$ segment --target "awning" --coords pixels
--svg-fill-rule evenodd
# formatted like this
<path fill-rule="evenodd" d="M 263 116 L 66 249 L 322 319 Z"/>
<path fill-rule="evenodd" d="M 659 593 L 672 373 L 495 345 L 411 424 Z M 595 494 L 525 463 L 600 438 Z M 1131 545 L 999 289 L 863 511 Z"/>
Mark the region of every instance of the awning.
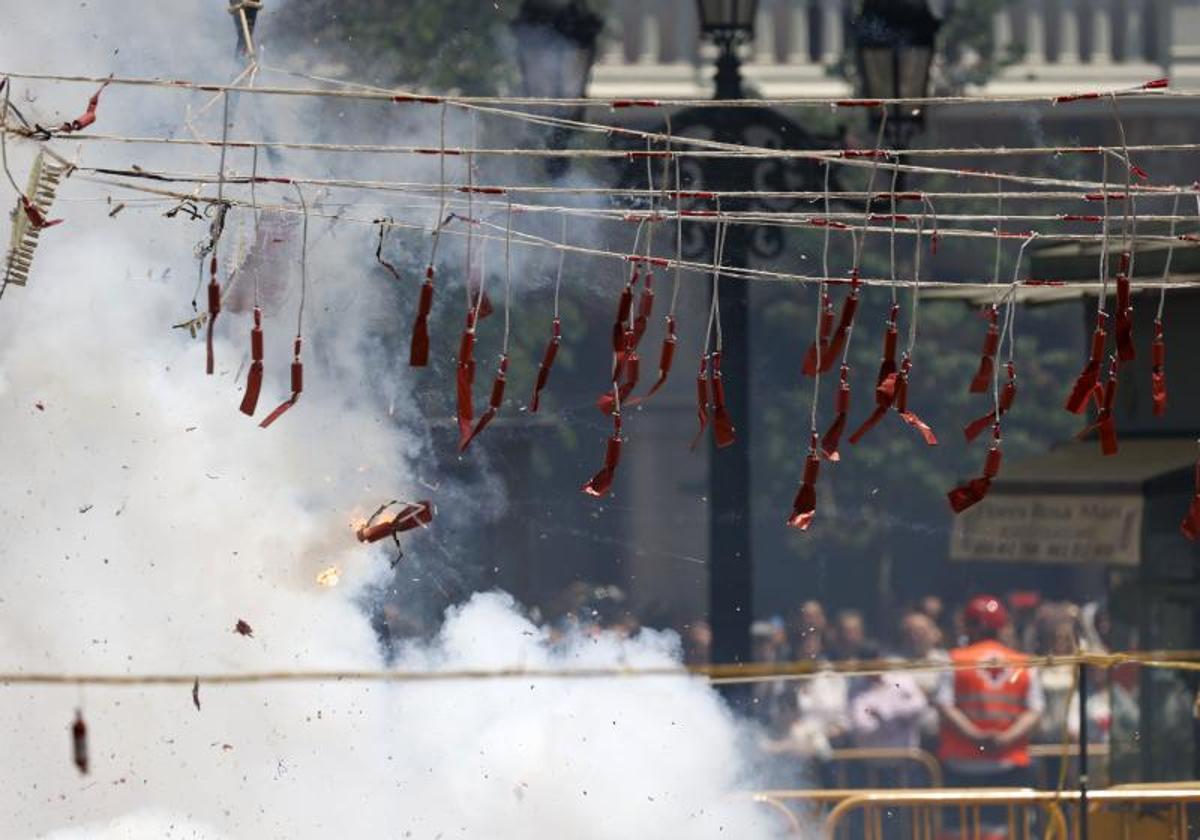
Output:
<path fill-rule="evenodd" d="M 952 560 L 1039 563 L 1100 563 L 1108 565 L 1137 566 L 1140 562 L 1146 499 L 1187 486 L 1198 452 L 1194 439 L 1130 439 L 1121 441 L 1117 455 L 1102 457 L 1095 441 L 1075 442 L 1058 447 L 1043 455 L 1006 465 L 985 500 L 954 518 L 949 555 Z"/>

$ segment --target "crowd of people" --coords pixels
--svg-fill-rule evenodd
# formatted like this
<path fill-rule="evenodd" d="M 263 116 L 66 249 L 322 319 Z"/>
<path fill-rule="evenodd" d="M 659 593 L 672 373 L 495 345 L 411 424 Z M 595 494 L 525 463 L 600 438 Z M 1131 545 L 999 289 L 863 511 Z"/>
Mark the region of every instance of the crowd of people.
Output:
<path fill-rule="evenodd" d="M 804 601 L 789 615 L 756 621 L 752 628 L 754 658 L 760 662 L 814 661 L 819 666 L 815 676 L 801 680 L 760 682 L 753 686 L 752 713 L 762 725 L 764 752 L 778 756 L 794 777 L 798 763 L 811 778 L 814 766 L 820 782 L 822 764 L 842 748 L 921 748 L 939 758 L 947 784 L 1031 784 L 1028 744 L 1078 742 L 1080 729 L 1076 669 L 1069 664 L 1022 668 L 1026 657 L 1108 651 L 1111 625 L 1101 605 L 1043 601 L 1035 593 L 1019 592 L 1002 599 L 981 595 L 954 609 L 932 594 L 917 600 L 886 626 L 871 627 L 862 610 L 843 609 L 830 616 L 819 600 Z M 1136 732 L 1138 711 L 1136 668 L 1089 669 L 1088 742 L 1106 743 L 1114 726 L 1123 731 Z M 878 660 L 966 664 L 979 662 L 980 668 L 898 670 L 874 675 L 843 674 L 836 665 Z M 686 657 L 692 662 L 705 662 L 710 633 L 702 621 L 681 628 Z"/>

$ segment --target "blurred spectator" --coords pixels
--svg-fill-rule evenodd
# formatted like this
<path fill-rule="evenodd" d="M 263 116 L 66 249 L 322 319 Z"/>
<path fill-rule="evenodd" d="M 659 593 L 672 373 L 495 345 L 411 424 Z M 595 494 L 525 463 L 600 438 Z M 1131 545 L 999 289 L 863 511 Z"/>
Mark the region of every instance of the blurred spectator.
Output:
<path fill-rule="evenodd" d="M 860 659 L 864 658 L 863 653 L 867 640 L 864 617 L 861 611 L 856 609 L 844 609 L 838 612 L 832 637 L 832 659 L 841 660 Z"/>
<path fill-rule="evenodd" d="M 927 699 L 912 677 L 899 671 L 884 674 L 865 676 L 856 681 L 849 703 L 849 720 L 851 739 L 855 746 L 866 748 L 917 748 L 919 741 L 919 724 L 921 716 L 928 707 Z M 863 653 L 878 659 L 878 651 L 864 646 Z"/>
<path fill-rule="evenodd" d="M 1088 743 L 1108 743 L 1114 724 L 1114 719 L 1119 716 L 1125 721 L 1136 720 L 1138 712 L 1136 700 L 1122 684 L 1109 680 L 1108 668 L 1090 667 L 1088 671 L 1089 690 L 1087 703 L 1088 721 Z M 1066 726 L 1071 740 L 1077 743 L 1080 739 L 1079 703 L 1078 693 L 1072 693 L 1066 714 Z M 1129 730 L 1126 723 L 1124 729 Z"/>
<path fill-rule="evenodd" d="M 926 613 L 914 611 L 909 613 L 900 621 L 901 654 L 906 658 L 947 664 L 951 660 L 943 645 L 941 631 Z M 921 741 L 926 748 L 931 748 L 935 745 L 939 726 L 939 715 L 934 702 L 935 694 L 943 672 L 925 670 L 912 673 L 912 678 L 923 694 L 927 702 L 918 722 Z"/>
<path fill-rule="evenodd" d="M 795 682 L 795 700 L 796 716 L 789 729 L 787 741 L 789 750 L 800 754 L 824 758 L 828 757 L 834 744 L 847 731 L 847 682 L 842 675 L 824 669 L 812 677 Z M 826 664 L 821 636 L 811 632 L 801 638 L 800 658 Z"/>
<path fill-rule="evenodd" d="M 786 659 L 800 658 L 800 651 L 802 647 L 801 640 L 809 634 L 815 634 L 821 637 L 822 645 L 827 639 L 829 629 L 825 611 L 821 603 L 815 600 L 809 600 L 802 603 L 790 616 L 787 629 L 789 648 Z"/>
<path fill-rule="evenodd" d="M 936 628 L 944 635 L 947 629 L 944 624 L 946 617 L 944 603 L 941 597 L 931 594 L 927 594 L 918 601 L 915 611 L 926 615 L 933 623 Z"/>
<path fill-rule="evenodd" d="M 1046 703 L 1036 673 L 1025 666 L 1026 656 L 999 643 L 999 638 L 1008 621 L 1007 611 L 999 601 L 987 595 L 972 599 L 964 610 L 963 623 L 970 645 L 951 651 L 952 662 L 962 667 L 944 675 L 936 697 L 943 720 L 938 754 L 943 763 L 946 784 L 952 787 L 1026 787 L 1032 783 L 1028 741 Z M 982 817 L 985 826 L 1005 825 L 1007 815 L 1004 808 L 983 808 Z M 954 823 L 959 812 L 950 808 L 948 823 Z"/>
<path fill-rule="evenodd" d="M 708 665 L 711 661 L 712 633 L 711 627 L 705 619 L 699 618 L 683 625 L 681 635 L 683 646 L 684 665 Z"/>
<path fill-rule="evenodd" d="M 794 704 L 790 696 L 792 689 L 787 681 L 774 680 L 752 684 L 752 708 L 754 716 L 765 726 L 772 738 L 784 735 L 793 718 Z M 772 619 L 756 621 L 751 626 L 752 654 L 754 662 L 782 662 L 787 654 L 787 635 L 782 618 L 774 617 Z"/>
<path fill-rule="evenodd" d="M 1068 713 L 1075 687 L 1075 665 L 1066 664 L 1043 667 L 1039 672 L 1045 697 L 1045 709 L 1037 727 L 1036 740 L 1047 743 L 1058 743 L 1062 741 L 1065 727 L 1069 724 Z M 1040 655 L 1069 656 L 1076 654 L 1079 648 L 1074 624 L 1069 620 L 1060 620 L 1057 624 L 1045 630 L 1045 636 L 1039 640 L 1037 651 Z M 1075 730 L 1079 729 L 1076 721 Z"/>

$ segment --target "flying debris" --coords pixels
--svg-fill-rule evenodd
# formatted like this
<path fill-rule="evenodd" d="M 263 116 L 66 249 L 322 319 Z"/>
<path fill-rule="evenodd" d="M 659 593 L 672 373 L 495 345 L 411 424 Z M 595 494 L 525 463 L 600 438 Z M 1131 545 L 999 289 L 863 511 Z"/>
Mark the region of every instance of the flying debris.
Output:
<path fill-rule="evenodd" d="M 238 619 L 235 626 L 234 631 L 239 634 L 248 637 L 253 637 L 253 628 L 245 621 L 241 619 Z"/>
<path fill-rule="evenodd" d="M 377 542 L 390 536 L 396 546 L 397 554 L 391 564 L 393 569 L 403 557 L 403 552 L 400 546 L 399 534 L 420 527 L 425 527 L 431 523 L 436 511 L 432 501 L 406 502 L 392 500 L 380 506 L 355 532 L 359 542 L 370 543 Z M 400 506 L 388 516 L 384 513 L 394 506 Z"/>
<path fill-rule="evenodd" d="M 72 738 L 73 761 L 80 773 L 86 775 L 89 771 L 89 759 L 87 726 L 82 716 L 81 711 L 77 709 L 75 719 L 71 728 Z"/>
<path fill-rule="evenodd" d="M 61 179 L 68 171 L 69 167 L 48 159 L 45 152 L 39 152 L 31 169 L 26 193 L 18 197 L 17 204 L 12 214 L 12 227 L 10 245 L 5 265 L 3 284 L 4 288 L 10 284 L 23 286 L 27 283 L 34 253 L 41 231 L 61 221 L 49 219 L 49 212 Z"/>

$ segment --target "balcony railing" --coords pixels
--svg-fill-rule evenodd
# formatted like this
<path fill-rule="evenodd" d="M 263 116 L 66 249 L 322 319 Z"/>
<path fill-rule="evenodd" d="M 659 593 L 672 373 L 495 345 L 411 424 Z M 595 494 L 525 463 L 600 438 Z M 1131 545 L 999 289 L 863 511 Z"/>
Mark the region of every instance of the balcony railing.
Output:
<path fill-rule="evenodd" d="M 986 93 L 1047 93 L 1076 83 L 1133 84 L 1156 76 L 1166 62 L 1171 0 L 1011 0 L 990 22 L 999 56 L 1007 53 L 1011 45 L 1019 45 L 1021 58 L 988 82 Z M 712 48 L 699 42 L 695 4 L 689 0 L 612 0 L 606 41 L 596 66 L 590 91 L 593 96 L 711 96 Z M 764 96 L 845 95 L 846 83 L 828 72 L 850 48 L 851 0 L 760 0 L 754 40 L 746 50 L 745 75 L 748 83 Z M 961 0 L 941 0 L 930 5 L 938 14 Z"/>

